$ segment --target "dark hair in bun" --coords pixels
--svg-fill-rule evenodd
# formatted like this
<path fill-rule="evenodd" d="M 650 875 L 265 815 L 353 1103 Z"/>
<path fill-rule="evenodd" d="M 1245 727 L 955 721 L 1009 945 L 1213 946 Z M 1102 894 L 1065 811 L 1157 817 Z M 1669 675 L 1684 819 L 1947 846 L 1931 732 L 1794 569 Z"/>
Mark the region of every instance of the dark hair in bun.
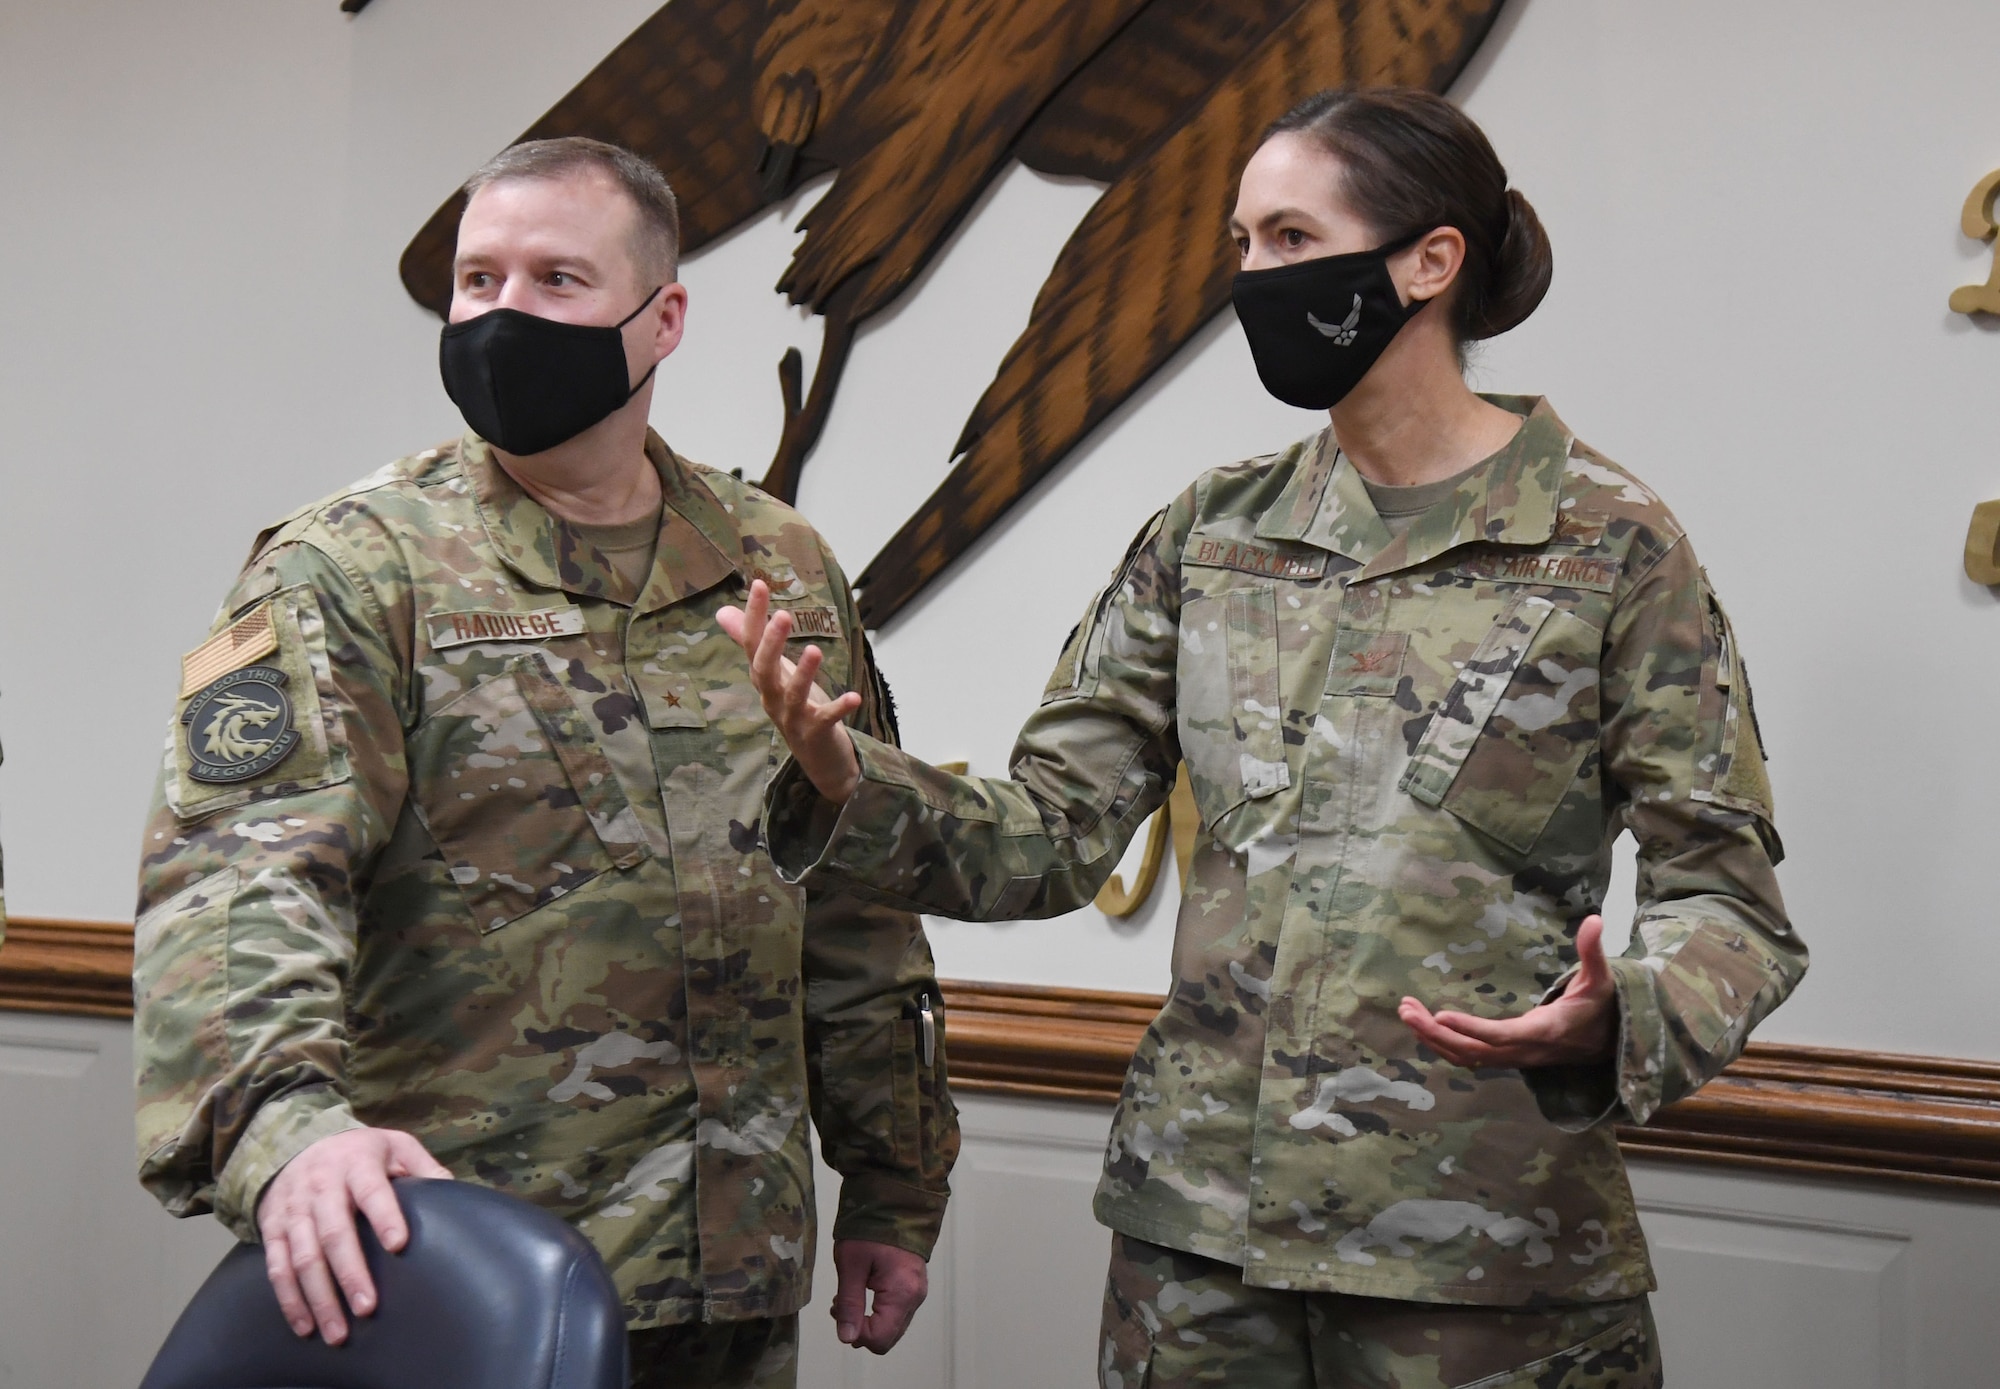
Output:
<path fill-rule="evenodd" d="M 1553 262 L 1549 239 L 1532 207 L 1518 191 L 1508 188 L 1506 173 L 1481 129 L 1454 105 L 1429 91 L 1404 87 L 1325 90 L 1300 103 L 1265 130 L 1264 141 L 1284 132 L 1306 135 L 1335 155 L 1345 167 L 1343 200 L 1372 226 L 1384 242 L 1445 225 L 1457 229 L 1465 239 L 1467 255 L 1450 305 L 1454 332 L 1460 343 L 1497 336 L 1524 321 L 1540 303 L 1551 283 Z"/>

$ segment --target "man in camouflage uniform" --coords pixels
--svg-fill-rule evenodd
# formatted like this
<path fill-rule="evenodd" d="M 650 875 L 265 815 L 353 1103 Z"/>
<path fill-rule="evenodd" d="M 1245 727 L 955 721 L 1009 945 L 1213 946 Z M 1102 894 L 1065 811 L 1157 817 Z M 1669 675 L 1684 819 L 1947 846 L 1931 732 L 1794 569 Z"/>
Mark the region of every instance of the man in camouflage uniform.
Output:
<path fill-rule="evenodd" d="M 243 1240 L 260 1238 L 293 1328 L 338 1342 L 347 1331 L 334 1280 L 358 1315 L 374 1307 L 351 1224 L 357 1204 L 394 1249 L 407 1237 L 386 1176 L 459 1176 L 510 1191 L 570 1219 L 600 1250 L 626 1300 L 637 1383 L 789 1385 L 816 1243 L 807 1111 L 842 1182 L 835 1232 L 842 1339 L 886 1351 L 921 1298 L 957 1143 L 930 952 L 915 916 L 784 885 L 759 845 L 760 796 L 777 750 L 738 647 L 716 629 L 715 611 L 762 578 L 830 658 L 829 685 L 861 693 L 857 729 L 893 744 L 893 716 L 840 570 L 803 518 L 749 485 L 678 457 L 646 427 L 651 367 L 678 343 L 684 292 L 673 282 L 671 243 L 648 266 L 646 211 L 673 207 L 657 171 L 610 147 L 564 140 L 507 152 L 476 179 L 460 234 L 456 322 L 509 305 L 578 323 L 611 324 L 664 279 L 649 308 L 620 328 L 639 387 L 623 407 L 561 447 L 524 460 L 473 436 L 401 460 L 261 534 L 207 641 L 188 655 L 144 852 L 135 959 L 140 1179 L 177 1216 L 211 1209 Z M 638 499 L 609 525 L 578 515 L 616 489 Z"/>
<path fill-rule="evenodd" d="M 1275 456 L 1209 473 L 1146 526 L 1072 637 L 1014 752 L 1010 780 L 950 777 L 858 732 L 846 781 L 788 763 L 767 799 L 771 851 L 788 881 L 863 889 L 881 904 L 987 921 L 1056 915 L 1088 903 L 1185 762 L 1204 827 L 1180 908 L 1171 996 L 1138 1047 L 1114 1120 L 1095 1212 L 1116 1233 L 1099 1374 L 1107 1389 L 1217 1382 L 1298 1387 L 1303 1345 L 1322 1384 L 1370 1386 L 1654 1384 L 1659 1369 L 1644 1295 L 1655 1285 L 1612 1125 L 1646 1119 L 1720 1072 L 1806 969 L 1772 873 L 1781 851 L 1741 652 L 1679 524 L 1652 491 L 1574 438 L 1544 401 L 1493 397 L 1522 420 L 1513 441 L 1400 531 L 1386 523 L 1329 431 Z M 1638 911 L 1630 949 L 1607 963 L 1597 942 L 1615 837 L 1629 829 L 1639 842 Z M 1600 1062 L 1538 1066 L 1535 1029 L 1586 1005 L 1602 1020 Z"/>

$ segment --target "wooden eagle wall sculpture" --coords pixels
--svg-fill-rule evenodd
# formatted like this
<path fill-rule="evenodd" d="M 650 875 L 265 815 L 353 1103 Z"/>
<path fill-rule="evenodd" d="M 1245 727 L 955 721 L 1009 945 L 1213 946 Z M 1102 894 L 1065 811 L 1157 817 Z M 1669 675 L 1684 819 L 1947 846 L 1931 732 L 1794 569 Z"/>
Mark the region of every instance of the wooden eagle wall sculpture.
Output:
<path fill-rule="evenodd" d="M 887 623 L 1228 302 L 1236 255 L 1223 229 L 1237 175 L 1267 123 L 1313 90 L 1340 85 L 1410 84 L 1441 91 L 1458 75 L 1492 24 L 1502 0 L 671 0 L 520 138 L 586 135 L 634 149 L 660 166 L 681 199 L 684 252 L 693 252 L 828 170 L 838 177 L 800 223 L 805 235 L 776 289 L 825 318 L 823 350 L 809 390 L 795 349 L 778 364 L 785 428 L 764 488 L 788 501 L 825 421 L 858 325 L 904 292 L 1011 157 L 1044 174 L 1082 176 L 1108 186 L 1064 246 L 1022 332 L 952 447 L 950 474 L 856 579 L 867 625 Z M 461 199 L 454 194 L 419 231 L 401 258 L 402 281 L 419 304 L 445 315 Z"/>

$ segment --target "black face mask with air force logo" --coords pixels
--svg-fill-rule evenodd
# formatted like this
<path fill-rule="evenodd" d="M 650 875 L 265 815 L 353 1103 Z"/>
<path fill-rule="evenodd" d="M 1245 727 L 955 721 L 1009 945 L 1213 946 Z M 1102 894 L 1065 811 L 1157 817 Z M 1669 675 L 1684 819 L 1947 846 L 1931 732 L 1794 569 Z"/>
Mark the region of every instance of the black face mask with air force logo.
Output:
<path fill-rule="evenodd" d="M 446 391 L 476 434 L 506 453 L 518 456 L 537 454 L 572 439 L 628 402 L 652 376 L 652 369 L 631 385 L 621 330 L 649 306 L 662 290 L 657 287 L 637 309 L 614 327 L 562 323 L 509 308 L 498 308 L 442 328 L 439 363 Z"/>
<path fill-rule="evenodd" d="M 1403 306 L 1386 261 L 1425 234 L 1421 231 L 1369 251 L 1318 258 L 1262 270 L 1240 272 L 1233 281 L 1232 298 L 1262 383 L 1272 395 L 1288 404 L 1305 409 L 1330 409 L 1354 389 L 1404 326 L 1429 301 L 1419 300 Z"/>

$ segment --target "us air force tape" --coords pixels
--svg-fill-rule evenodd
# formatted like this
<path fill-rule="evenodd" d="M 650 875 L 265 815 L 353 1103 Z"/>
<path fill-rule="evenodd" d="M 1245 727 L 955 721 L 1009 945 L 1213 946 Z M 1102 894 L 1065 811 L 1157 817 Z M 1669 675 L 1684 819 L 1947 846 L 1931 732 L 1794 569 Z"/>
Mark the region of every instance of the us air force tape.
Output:
<path fill-rule="evenodd" d="M 254 778 L 283 762 L 297 748 L 301 737 L 293 725 L 293 708 L 284 688 L 288 680 L 286 673 L 270 665 L 256 664 L 224 674 L 207 684 L 191 699 L 181 716 L 190 762 L 186 775 L 195 780 L 213 784 L 230 784 Z"/>

